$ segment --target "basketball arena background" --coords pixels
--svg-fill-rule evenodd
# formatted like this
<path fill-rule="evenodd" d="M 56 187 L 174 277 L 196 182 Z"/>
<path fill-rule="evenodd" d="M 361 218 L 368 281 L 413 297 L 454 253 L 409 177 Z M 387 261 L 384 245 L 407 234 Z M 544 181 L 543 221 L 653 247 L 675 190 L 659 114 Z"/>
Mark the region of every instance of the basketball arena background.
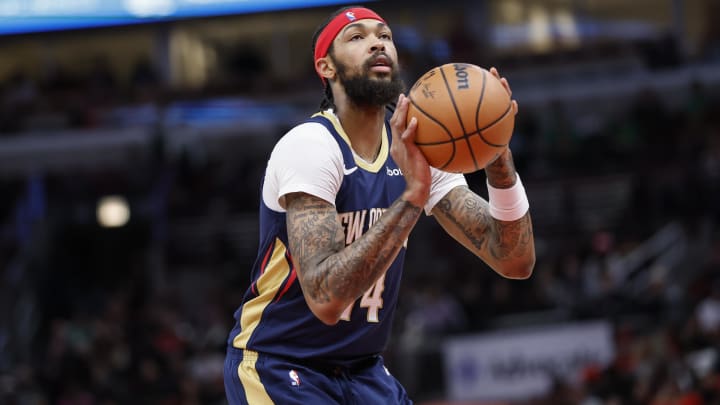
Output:
<path fill-rule="evenodd" d="M 0 0 L 0 404 L 223 404 L 222 361 L 232 315 L 246 287 L 256 245 L 259 182 L 269 150 L 281 134 L 317 108 L 322 94 L 310 57 L 311 33 L 342 1 L 156 0 Z M 497 67 L 509 80 L 521 107 L 511 146 L 530 197 L 537 249 L 537 266 L 529 281 L 502 280 L 450 239 L 431 218 L 423 218 L 412 234 L 394 335 L 385 355 L 389 368 L 419 404 L 720 404 L 720 0 L 449 0 L 445 1 L 380 1 L 368 3 L 390 21 L 408 85 L 432 67 L 454 61 Z M 485 193 L 483 172 L 467 176 L 473 189 Z"/>

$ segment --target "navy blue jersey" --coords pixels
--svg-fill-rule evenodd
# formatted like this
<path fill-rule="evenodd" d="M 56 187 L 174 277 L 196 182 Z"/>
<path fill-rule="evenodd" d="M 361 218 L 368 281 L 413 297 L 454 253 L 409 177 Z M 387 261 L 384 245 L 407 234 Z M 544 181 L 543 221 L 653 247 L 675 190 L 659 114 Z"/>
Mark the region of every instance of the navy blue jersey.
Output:
<path fill-rule="evenodd" d="M 228 344 L 232 347 L 293 358 L 312 358 L 332 363 L 342 364 L 382 352 L 388 340 L 396 306 L 406 248 L 402 248 L 387 272 L 359 299 L 345 311 L 340 321 L 334 326 L 325 325 L 311 312 L 302 293 L 289 248 L 285 213 L 272 209 L 261 198 L 260 211 L 260 244 L 257 258 L 252 269 L 251 284 L 244 296 L 242 304 L 235 314 L 237 322 L 230 335 Z M 323 125 L 337 143 L 342 154 L 342 181 L 335 197 L 335 205 L 346 234 L 346 245 L 356 240 L 372 226 L 405 189 L 405 181 L 401 172 L 389 153 L 391 137 L 389 124 L 386 120 L 379 156 L 374 163 L 368 163 L 354 156 L 347 137 L 332 113 L 324 112 L 315 115 L 308 121 Z M 325 131 L 317 136 L 329 136 Z"/>

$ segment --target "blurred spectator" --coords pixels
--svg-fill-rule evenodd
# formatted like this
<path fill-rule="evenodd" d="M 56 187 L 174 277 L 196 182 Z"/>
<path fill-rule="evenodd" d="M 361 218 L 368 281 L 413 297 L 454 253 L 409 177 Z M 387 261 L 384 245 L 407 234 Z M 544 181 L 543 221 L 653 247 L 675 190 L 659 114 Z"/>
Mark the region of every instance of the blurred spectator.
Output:
<path fill-rule="evenodd" d="M 716 336 L 720 337 L 720 281 L 716 281 L 713 285 L 708 296 L 701 301 L 697 307 L 696 314 L 699 324 L 700 331 L 709 336 Z"/>
<path fill-rule="evenodd" d="M 702 38 L 702 54 L 708 59 L 715 61 L 720 60 L 720 27 L 717 23 L 715 16 L 720 15 L 720 3 L 717 1 L 708 1 L 704 3 L 705 9 L 703 15 L 705 19 L 704 24 L 704 38 Z"/>

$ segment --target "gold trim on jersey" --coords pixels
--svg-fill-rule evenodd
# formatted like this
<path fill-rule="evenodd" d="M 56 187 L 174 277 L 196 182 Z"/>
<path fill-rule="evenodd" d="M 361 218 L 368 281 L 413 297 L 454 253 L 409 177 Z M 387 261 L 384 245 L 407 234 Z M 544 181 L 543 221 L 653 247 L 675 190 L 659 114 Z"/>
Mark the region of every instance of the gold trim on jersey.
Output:
<path fill-rule="evenodd" d="M 268 394 L 260 378 L 256 368 L 256 364 L 258 356 L 257 352 L 247 350 L 243 350 L 243 358 L 238 366 L 237 373 L 243 387 L 248 404 L 265 404 L 272 405 L 274 403 Z"/>
<path fill-rule="evenodd" d="M 241 331 L 233 340 L 233 347 L 241 349 L 245 349 L 250 338 L 261 321 L 262 314 L 267 306 L 276 295 L 290 271 L 291 267 L 288 262 L 285 254 L 287 249 L 280 239 L 276 239 L 274 249 L 271 257 L 267 264 L 263 273 L 258 279 L 256 283 L 258 296 L 246 302 L 243 306 L 240 318 Z"/>
<path fill-rule="evenodd" d="M 364 170 L 375 173 L 379 172 L 386 162 L 388 156 L 389 148 L 388 135 L 385 123 L 383 123 L 381 145 L 378 155 L 374 162 L 368 162 L 358 156 L 353 152 L 355 163 Z M 336 115 L 328 109 L 314 114 L 313 117 L 320 116 L 327 118 L 341 137 L 345 140 L 352 150 L 352 144 L 350 139 L 344 130 Z"/>

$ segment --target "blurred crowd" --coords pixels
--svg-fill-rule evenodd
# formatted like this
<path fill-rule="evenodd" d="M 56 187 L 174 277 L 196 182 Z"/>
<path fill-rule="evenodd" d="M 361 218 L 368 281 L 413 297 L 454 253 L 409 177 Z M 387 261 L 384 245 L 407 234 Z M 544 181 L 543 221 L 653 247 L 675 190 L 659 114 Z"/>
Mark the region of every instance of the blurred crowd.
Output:
<path fill-rule="evenodd" d="M 551 393 L 526 404 L 720 405 L 720 152 L 720 94 L 717 88 L 695 81 L 679 106 L 668 107 L 652 85 L 624 101 L 623 114 L 605 117 L 588 134 L 577 130 L 568 103 L 558 99 L 546 105 L 522 107 L 511 146 L 535 215 L 538 258 L 533 278 L 521 282 L 502 279 L 449 239 L 432 220 L 423 220 L 411 237 L 403 290 L 387 364 L 418 402 L 444 398 L 441 343 L 446 336 L 534 323 L 605 319 L 613 324 L 616 356 L 608 367 L 588 366 L 577 384 L 558 379 Z M 227 334 L 247 283 L 254 253 L 257 192 L 268 149 L 240 160 L 189 152 L 171 157 L 159 145 L 147 158 L 121 169 L 73 173 L 39 173 L 27 178 L 0 177 L 0 287 L 3 310 L 0 325 L 0 403 L 78 405 L 145 404 L 224 404 L 222 365 Z M 9 136 L 40 130 L 95 128 L 114 125 L 113 107 L 124 105 L 162 105 L 183 96 L 162 88 L 157 73 L 148 62 L 138 62 L 129 86 L 120 86 L 100 58 L 92 74 L 76 77 L 59 69 L 40 83 L 19 72 L 0 86 L 0 133 Z M 561 193 L 560 205 L 535 199 L 532 190 L 562 181 L 563 189 L 577 190 L 586 185 L 606 186 L 609 176 L 621 177 L 629 189 L 627 198 L 618 202 L 618 212 L 606 223 L 584 226 L 583 210 Z M 124 229 L 101 229 L 94 220 L 96 198 L 109 193 L 127 194 L 137 215 Z M 480 173 L 467 176 L 472 189 L 484 191 L 484 176 Z"/>
<path fill-rule="evenodd" d="M 159 104 L 163 102 L 161 81 L 157 69 L 147 60 L 138 60 L 125 82 L 116 77 L 107 58 L 97 55 L 88 72 L 78 72 L 60 64 L 48 68 L 41 77 L 34 77 L 22 70 L 14 71 L 4 82 L 0 83 L 0 133 L 6 136 L 34 132 L 68 129 L 86 129 L 118 125 L 113 120 L 112 109 L 126 105 Z"/>

